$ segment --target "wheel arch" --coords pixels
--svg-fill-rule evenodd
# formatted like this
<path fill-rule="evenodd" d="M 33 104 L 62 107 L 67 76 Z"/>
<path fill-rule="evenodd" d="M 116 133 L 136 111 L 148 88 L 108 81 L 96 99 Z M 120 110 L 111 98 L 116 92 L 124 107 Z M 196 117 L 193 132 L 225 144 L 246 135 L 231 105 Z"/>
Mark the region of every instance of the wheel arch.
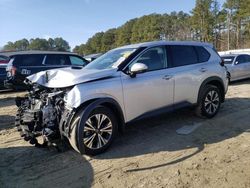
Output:
<path fill-rule="evenodd" d="M 216 76 L 212 76 L 214 77 L 210 77 L 204 80 L 201 85 L 199 89 L 197 104 L 200 102 L 202 96 L 202 92 L 205 86 L 208 85 L 213 85 L 217 87 L 218 87 L 221 92 L 221 98 L 223 103 L 225 99 L 225 88 L 223 82 L 221 78 Z"/>
<path fill-rule="evenodd" d="M 118 124 L 118 131 L 122 133 L 124 131 L 125 127 L 125 121 L 122 109 L 119 104 L 118 102 L 111 98 L 95 98 L 97 99 L 92 99 L 85 102 L 80 105 L 76 110 L 76 114 L 81 114 L 80 117 L 80 122 L 77 131 L 77 133 L 79 133 L 83 132 L 85 121 L 86 123 L 87 119 L 92 111 L 98 106 L 104 106 L 110 108 L 114 113 L 117 118 Z M 85 150 L 81 146 L 77 144 L 77 146 L 76 146 L 78 150 L 81 154 L 85 153 Z M 76 139 L 77 143 L 80 143 L 82 140 L 82 135 L 80 135 L 76 134 Z"/>

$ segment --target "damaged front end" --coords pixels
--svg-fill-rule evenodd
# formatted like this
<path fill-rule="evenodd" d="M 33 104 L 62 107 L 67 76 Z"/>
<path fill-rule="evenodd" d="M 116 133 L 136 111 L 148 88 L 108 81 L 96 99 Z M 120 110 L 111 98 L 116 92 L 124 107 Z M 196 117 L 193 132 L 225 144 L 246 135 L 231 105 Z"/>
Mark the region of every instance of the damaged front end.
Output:
<path fill-rule="evenodd" d="M 117 73 L 116 69 L 100 70 L 93 70 L 70 68 L 66 68 L 62 69 L 53 69 L 35 74 L 28 77 L 25 82 L 29 87 L 29 93 L 24 97 L 20 97 L 16 98 L 16 104 L 18 107 L 15 123 L 22 136 L 25 140 L 38 147 L 55 146 L 60 150 L 65 148 L 64 146 L 70 145 L 74 150 L 80 153 L 85 153 L 85 146 L 83 142 L 83 135 L 88 138 L 90 131 L 84 132 L 85 123 L 93 110 L 95 105 L 97 105 L 98 100 L 94 102 L 90 100 L 90 88 L 87 87 L 88 83 L 98 80 L 105 79 L 112 77 Z M 91 131 L 95 131 L 100 134 L 97 129 Z M 43 141 L 39 141 L 41 137 Z"/>
<path fill-rule="evenodd" d="M 29 143 L 37 147 L 56 146 L 59 150 L 64 144 L 64 137 L 67 137 L 69 128 L 67 126 L 74 114 L 74 110 L 66 109 L 64 99 L 65 93 L 71 88 L 57 89 L 52 89 L 44 87 L 40 85 L 29 83 L 33 85 L 32 86 L 28 94 L 24 97 L 16 97 L 16 104 L 18 108 L 16 116 L 15 124 L 18 130 L 25 141 L 29 141 Z M 42 137 L 42 143 L 38 141 L 37 137 Z"/>

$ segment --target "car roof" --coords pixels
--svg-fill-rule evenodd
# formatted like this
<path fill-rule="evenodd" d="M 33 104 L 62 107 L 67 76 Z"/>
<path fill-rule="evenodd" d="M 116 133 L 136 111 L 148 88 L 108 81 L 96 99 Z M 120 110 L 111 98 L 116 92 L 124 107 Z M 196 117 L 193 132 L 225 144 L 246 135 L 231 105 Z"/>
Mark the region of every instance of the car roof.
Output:
<path fill-rule="evenodd" d="M 63 54 L 74 55 L 78 55 L 75 53 L 71 52 L 55 51 L 49 51 L 33 50 L 30 50 L 26 51 L 21 51 L 5 52 L 1 52 L 0 55 L 8 56 L 21 55 L 39 54 Z"/>
<path fill-rule="evenodd" d="M 225 55 L 221 55 L 221 57 L 230 57 L 228 56 L 232 57 L 235 57 L 239 55 L 237 54 L 223 54 Z"/>
<path fill-rule="evenodd" d="M 236 57 L 240 55 L 248 55 L 249 57 L 249 54 L 223 54 L 225 55 L 221 55 L 221 57 L 230 57 L 228 56 L 232 57 Z"/>
<path fill-rule="evenodd" d="M 189 45 L 200 46 L 204 46 L 213 47 L 213 45 L 209 43 L 202 42 L 190 41 L 154 41 L 150 42 L 147 42 L 135 44 L 128 45 L 116 48 L 117 49 L 133 48 L 148 47 L 152 47 L 162 45 Z"/>

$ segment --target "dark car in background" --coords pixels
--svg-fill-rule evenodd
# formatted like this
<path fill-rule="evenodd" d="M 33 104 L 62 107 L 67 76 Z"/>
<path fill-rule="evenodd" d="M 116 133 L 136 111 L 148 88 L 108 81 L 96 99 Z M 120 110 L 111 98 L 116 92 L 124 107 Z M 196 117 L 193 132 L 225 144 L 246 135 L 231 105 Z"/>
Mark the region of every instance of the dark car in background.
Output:
<path fill-rule="evenodd" d="M 6 77 L 6 70 L 7 64 L 9 61 L 9 57 L 4 55 L 0 55 L 0 89 L 4 89 L 4 81 Z"/>
<path fill-rule="evenodd" d="M 7 73 L 6 79 L 3 85 L 7 88 L 14 89 L 26 89 L 26 85 L 23 83 L 26 77 L 32 74 L 42 71 L 58 68 L 62 68 L 72 66 L 83 66 L 87 65 L 88 61 L 76 54 L 69 52 L 42 51 L 23 51 L 18 53 L 12 54 L 9 62 L 6 69 Z"/>

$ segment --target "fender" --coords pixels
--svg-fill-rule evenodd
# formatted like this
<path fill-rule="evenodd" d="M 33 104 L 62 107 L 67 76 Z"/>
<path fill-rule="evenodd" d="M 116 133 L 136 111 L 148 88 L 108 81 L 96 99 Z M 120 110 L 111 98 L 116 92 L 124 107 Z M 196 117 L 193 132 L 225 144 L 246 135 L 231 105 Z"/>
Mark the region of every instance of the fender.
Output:
<path fill-rule="evenodd" d="M 107 103 L 115 106 L 116 110 L 118 110 L 119 116 L 120 116 L 118 120 L 119 128 L 120 126 L 122 130 L 124 130 L 125 124 L 124 118 L 122 110 L 120 106 L 114 99 L 110 98 L 99 98 L 101 99 L 97 99 L 85 107 L 81 113 L 80 122 L 78 128 L 75 130 L 77 130 L 76 134 L 76 138 L 78 151 L 82 154 L 86 153 L 85 152 L 85 150 L 82 144 L 78 144 L 82 142 L 83 138 L 83 134 L 80 133 L 83 133 L 85 123 L 87 120 L 90 114 L 96 107 L 101 105 L 105 103 L 105 104 Z"/>
<path fill-rule="evenodd" d="M 206 85 L 211 82 L 216 81 L 217 81 L 221 84 L 219 85 L 222 86 L 223 93 L 221 93 L 222 95 L 222 102 L 224 102 L 225 96 L 225 89 L 223 81 L 220 77 L 216 76 L 211 76 L 213 77 L 210 77 L 204 80 L 201 85 L 199 89 L 198 97 L 197 101 L 197 105 L 201 99 L 201 97 L 202 91 L 205 86 Z"/>

